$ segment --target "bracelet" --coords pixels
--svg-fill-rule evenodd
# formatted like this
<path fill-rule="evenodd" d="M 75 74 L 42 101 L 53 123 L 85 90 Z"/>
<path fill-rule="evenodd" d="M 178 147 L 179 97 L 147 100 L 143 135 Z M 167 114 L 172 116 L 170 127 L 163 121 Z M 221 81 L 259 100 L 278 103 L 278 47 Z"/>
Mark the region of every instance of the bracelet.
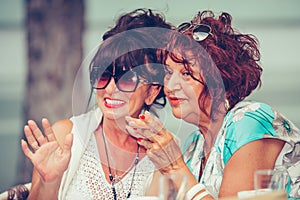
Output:
<path fill-rule="evenodd" d="M 204 192 L 200 193 L 200 195 L 197 195 L 194 200 L 200 200 L 205 196 L 210 194 L 205 190 Z"/>
<path fill-rule="evenodd" d="M 12 187 L 7 191 L 8 193 L 7 199 L 9 200 L 18 199 L 27 199 L 27 198 L 29 194 L 29 189 L 25 186 L 27 185 L 25 185 L 19 184 L 21 185 L 17 185 L 13 187 Z"/>
<path fill-rule="evenodd" d="M 192 199 L 196 194 L 202 190 L 205 190 L 205 186 L 201 183 L 199 183 L 195 185 L 190 189 L 188 191 L 186 194 L 186 200 L 192 200 Z"/>

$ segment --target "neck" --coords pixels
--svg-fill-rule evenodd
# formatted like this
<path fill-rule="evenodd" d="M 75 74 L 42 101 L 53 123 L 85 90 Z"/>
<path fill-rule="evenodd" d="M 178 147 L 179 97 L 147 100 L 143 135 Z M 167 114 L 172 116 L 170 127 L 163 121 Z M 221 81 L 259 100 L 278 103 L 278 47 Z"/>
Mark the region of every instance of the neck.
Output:
<path fill-rule="evenodd" d="M 104 118 L 101 126 L 101 123 L 96 131 L 96 132 L 100 132 L 103 127 L 104 130 L 106 139 L 111 145 L 116 146 L 127 151 L 132 152 L 136 152 L 137 143 L 135 138 L 134 138 L 127 133 L 125 126 L 125 122 L 123 123 L 118 121 L 108 120 Z"/>
<path fill-rule="evenodd" d="M 224 113 L 218 113 L 215 118 L 215 120 L 209 119 L 211 118 L 206 118 L 206 120 L 200 122 L 198 127 L 203 135 L 205 140 L 204 149 L 205 154 L 209 154 L 210 151 L 214 143 L 218 133 L 223 123 L 224 115 Z"/>

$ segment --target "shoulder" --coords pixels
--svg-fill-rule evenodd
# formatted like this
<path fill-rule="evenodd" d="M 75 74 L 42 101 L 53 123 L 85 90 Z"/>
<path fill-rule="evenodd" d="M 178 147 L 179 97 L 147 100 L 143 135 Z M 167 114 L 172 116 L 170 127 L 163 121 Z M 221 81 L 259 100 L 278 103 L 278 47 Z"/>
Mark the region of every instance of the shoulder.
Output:
<path fill-rule="evenodd" d="M 299 129 L 288 119 L 279 112 L 267 104 L 259 102 L 247 101 L 242 101 L 235 106 L 228 114 L 228 121 L 226 125 L 227 132 L 235 135 L 236 136 L 242 135 L 248 138 L 257 137 L 262 137 L 263 135 L 267 137 L 299 137 Z"/>
<path fill-rule="evenodd" d="M 53 124 L 53 129 L 62 130 L 71 130 L 73 126 L 73 122 L 69 119 L 63 119 L 61 120 L 60 120 Z"/>
<path fill-rule="evenodd" d="M 234 133 L 235 136 L 240 133 L 245 136 L 247 135 L 252 137 L 254 132 L 260 135 L 262 134 L 269 133 L 273 128 L 272 123 L 274 119 L 274 113 L 272 108 L 268 105 L 264 103 L 248 101 L 242 101 L 235 106 L 228 114 L 228 121 L 226 125 L 227 131 Z"/>
<path fill-rule="evenodd" d="M 235 106 L 226 116 L 226 122 L 224 128 L 225 137 L 224 146 L 224 158 L 225 164 L 229 159 L 233 153 L 243 146 L 251 142 L 263 139 L 266 135 L 270 135 L 272 137 L 276 136 L 277 134 L 273 127 L 274 113 L 269 105 L 262 103 L 258 102 L 246 101 L 242 101 Z M 260 144 L 260 142 L 257 143 Z"/>
<path fill-rule="evenodd" d="M 96 122 L 100 121 L 102 119 L 102 115 L 103 115 L 100 109 L 101 108 L 96 108 L 98 109 L 94 109 L 82 114 L 74 116 L 71 118 L 70 119 L 75 125 L 76 123 L 76 127 L 79 124 L 89 124 L 91 121 Z"/>
<path fill-rule="evenodd" d="M 235 105 L 233 109 L 229 112 L 231 113 L 233 122 L 241 122 L 245 120 L 254 119 L 258 120 L 262 119 L 266 120 L 271 121 L 274 119 L 274 115 L 273 110 L 269 105 L 264 103 L 251 101 L 242 101 Z"/>
<path fill-rule="evenodd" d="M 72 132 L 73 124 L 73 122 L 69 119 L 62 119 L 53 124 L 52 127 L 54 133 L 56 138 L 60 145 L 64 144 L 65 136 L 70 133 Z"/>
<path fill-rule="evenodd" d="M 257 141 L 254 144 L 263 146 L 270 143 L 278 143 L 271 140 L 274 142 L 266 141 L 258 141 L 258 140 L 267 138 L 272 139 L 277 139 L 285 141 L 295 140 L 294 138 L 299 138 L 299 129 L 294 126 L 292 122 L 291 122 L 286 118 L 267 104 L 259 102 L 247 101 L 242 101 L 235 106 L 227 115 L 227 121 L 224 130 L 225 134 L 226 134 L 224 146 L 224 159 L 226 164 L 227 161 L 233 153 L 243 146 L 252 142 Z"/>

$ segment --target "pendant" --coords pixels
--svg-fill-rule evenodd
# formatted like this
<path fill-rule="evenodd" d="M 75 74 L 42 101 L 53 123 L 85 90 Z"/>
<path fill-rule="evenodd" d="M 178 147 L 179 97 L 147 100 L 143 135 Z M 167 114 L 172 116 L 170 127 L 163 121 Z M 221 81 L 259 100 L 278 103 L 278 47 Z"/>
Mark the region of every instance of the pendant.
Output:
<path fill-rule="evenodd" d="M 114 181 L 115 183 L 119 182 L 121 179 L 121 177 L 116 175 L 115 174 Z"/>

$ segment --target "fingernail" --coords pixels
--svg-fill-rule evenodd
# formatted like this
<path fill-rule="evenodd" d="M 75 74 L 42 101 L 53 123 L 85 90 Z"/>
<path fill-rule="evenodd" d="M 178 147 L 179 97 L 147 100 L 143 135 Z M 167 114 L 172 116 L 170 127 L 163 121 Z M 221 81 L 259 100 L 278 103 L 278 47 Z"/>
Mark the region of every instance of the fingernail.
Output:
<path fill-rule="evenodd" d="M 29 121 L 26 123 L 31 124 L 33 125 L 35 121 L 30 119 L 31 120 L 27 120 Z"/>
<path fill-rule="evenodd" d="M 144 138 L 137 138 L 137 142 L 140 143 L 143 139 Z"/>
<path fill-rule="evenodd" d="M 136 130 L 138 129 L 134 127 L 133 129 Z"/>
<path fill-rule="evenodd" d="M 145 119 L 145 115 L 143 114 L 142 114 L 138 117 L 143 120 Z"/>

